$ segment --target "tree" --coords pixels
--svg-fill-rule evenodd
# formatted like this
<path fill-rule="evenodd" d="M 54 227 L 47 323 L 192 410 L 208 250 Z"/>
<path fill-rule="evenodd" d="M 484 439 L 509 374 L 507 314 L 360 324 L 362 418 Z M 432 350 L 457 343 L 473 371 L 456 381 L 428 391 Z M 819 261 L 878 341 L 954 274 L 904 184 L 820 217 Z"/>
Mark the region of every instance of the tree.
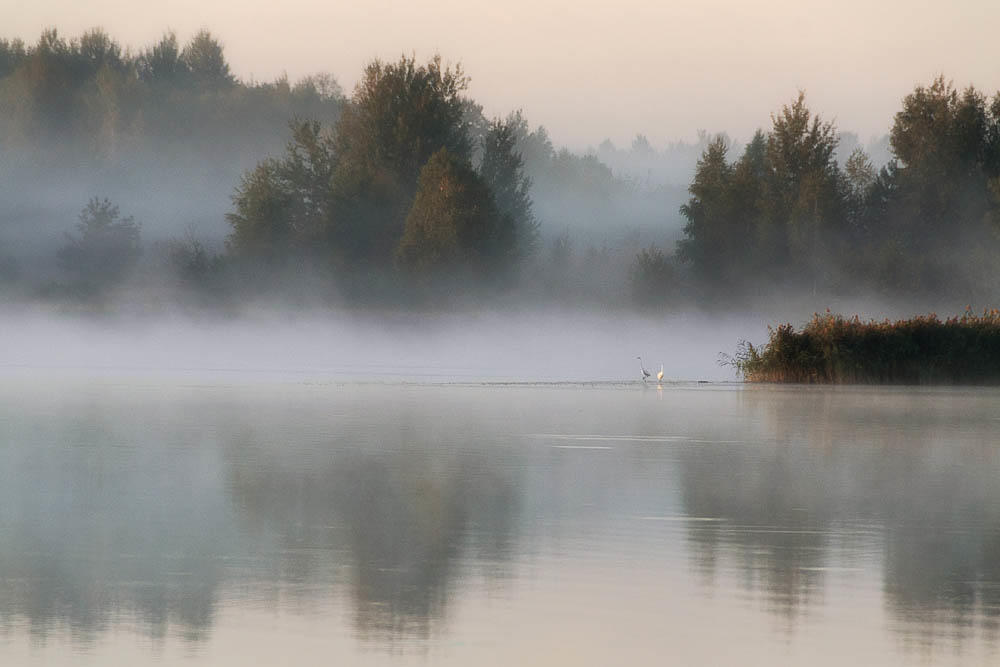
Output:
<path fill-rule="evenodd" d="M 859 240 L 868 217 L 868 211 L 872 190 L 875 187 L 878 175 L 870 158 L 863 148 L 857 146 L 852 151 L 845 163 L 843 174 L 846 203 L 845 207 L 848 218 L 849 232 L 854 236 L 854 240 Z"/>
<path fill-rule="evenodd" d="M 229 249 L 236 255 L 272 263 L 279 262 L 291 256 L 328 256 L 330 249 L 331 194 L 330 187 L 336 160 L 331 138 L 316 121 L 292 122 L 292 139 L 283 158 L 265 160 L 244 176 L 232 198 L 236 211 L 225 216 L 233 229 L 228 242 Z"/>
<path fill-rule="evenodd" d="M 78 47 L 80 56 L 95 71 L 102 67 L 121 68 L 124 64 L 122 58 L 120 46 L 105 32 L 98 28 L 86 32 L 80 37 Z"/>
<path fill-rule="evenodd" d="M 234 83 L 234 79 L 224 55 L 222 46 L 206 29 L 197 33 L 183 50 L 180 57 L 190 75 L 196 84 L 207 87 L 214 88 L 228 87 Z"/>
<path fill-rule="evenodd" d="M 630 279 L 633 298 L 638 305 L 645 306 L 662 305 L 670 300 L 674 287 L 674 270 L 668 259 L 660 249 L 650 246 L 637 254 L 630 271 Z"/>
<path fill-rule="evenodd" d="M 182 238 L 169 240 L 158 244 L 157 248 L 165 260 L 168 273 L 178 287 L 192 296 L 202 299 L 221 296 L 224 261 L 220 255 L 211 252 L 197 237 L 193 228 L 189 228 Z"/>
<path fill-rule="evenodd" d="M 678 242 L 678 255 L 683 261 L 690 262 L 698 276 L 710 282 L 719 282 L 728 271 L 727 263 L 733 260 L 730 248 L 732 244 L 731 234 L 734 218 L 732 203 L 732 190 L 733 169 L 727 160 L 729 146 L 724 137 L 718 136 L 709 143 L 697 165 L 694 179 L 689 189 L 692 198 L 679 209 L 687 221 L 684 230 L 685 238 Z"/>
<path fill-rule="evenodd" d="M 537 185 L 542 177 L 547 174 L 556 153 L 553 145 L 544 126 L 538 126 L 534 131 L 530 131 L 528 123 L 519 110 L 508 119 L 509 124 L 514 128 L 517 139 L 516 147 L 522 158 L 526 175 L 530 178 L 533 184 Z"/>
<path fill-rule="evenodd" d="M 8 40 L 4 39 L 0 39 L 0 78 L 8 76 L 12 72 L 26 59 L 27 54 L 23 40 L 18 39 Z"/>
<path fill-rule="evenodd" d="M 871 160 L 865 150 L 859 146 L 854 149 L 846 161 L 844 170 L 850 192 L 857 198 L 863 198 L 874 183 L 877 175 Z"/>
<path fill-rule="evenodd" d="M 342 102 L 344 98 L 344 91 L 333 75 L 327 72 L 322 72 L 305 76 L 297 82 L 291 92 L 295 95 L 305 98 L 313 98 L 327 102 Z"/>
<path fill-rule="evenodd" d="M 375 60 L 366 67 L 349 106 L 337 127 L 336 148 L 346 161 L 365 164 L 374 169 L 386 169 L 402 179 L 415 182 L 423 165 L 442 147 L 460 159 L 469 160 L 472 148 L 465 123 L 466 101 L 462 94 L 469 83 L 459 64 L 453 68 L 444 66 L 440 56 L 435 56 L 427 64 L 418 66 L 414 57 L 404 57 L 393 64 Z"/>
<path fill-rule="evenodd" d="M 368 66 L 348 109 L 330 133 L 316 122 L 293 123 L 293 140 L 282 159 L 266 160 L 246 175 L 232 198 L 236 209 L 227 216 L 233 231 L 228 244 L 232 254 L 274 263 L 284 256 L 321 258 L 341 270 L 380 273 L 398 267 L 449 265 L 474 255 L 484 262 L 512 263 L 532 250 L 537 233 L 527 179 L 516 144 L 523 119 L 518 114 L 491 124 L 482 140 L 478 174 L 472 167 L 468 130 L 470 103 L 459 95 L 467 83 L 460 70 L 443 67 L 438 57 L 421 67 L 407 57 L 389 65 L 377 61 Z M 429 189 L 445 184 L 456 189 L 443 200 Z M 451 246 L 443 240 L 449 232 L 455 235 Z M 430 220 L 437 212 L 446 217 L 441 221 Z"/>
<path fill-rule="evenodd" d="M 494 119 L 482 140 L 482 157 L 479 169 L 479 174 L 492 191 L 500 214 L 509 218 L 514 227 L 517 239 L 518 252 L 524 256 L 533 251 L 537 243 L 538 223 L 533 213 L 530 193 L 531 179 L 524 174 L 522 155 L 516 148 L 518 117 L 512 114 L 506 120 Z"/>
<path fill-rule="evenodd" d="M 838 141 L 834 126 L 813 115 L 806 106 L 803 93 L 772 117 L 772 129 L 768 134 L 758 131 L 747 145 L 740 159 L 733 166 L 727 161 L 728 143 L 721 134 L 709 142 L 697 166 L 695 177 L 689 189 L 692 197 L 680 210 L 688 221 L 678 248 L 679 258 L 691 264 L 701 279 L 730 286 L 744 282 L 747 275 L 781 278 L 792 271 L 802 277 L 811 277 L 816 285 L 840 241 L 845 223 L 845 185 L 834 156 Z"/>
<path fill-rule="evenodd" d="M 465 270 L 477 273 L 482 277 L 493 277 L 509 265 L 516 245 L 515 232 L 510 218 L 499 213 L 490 189 L 468 163 L 443 147 L 432 156 L 421 172 L 416 196 L 405 223 L 404 232 L 396 251 L 397 264 L 408 270 L 429 274 L 450 270 Z"/>
<path fill-rule="evenodd" d="M 998 116 L 987 106 L 985 97 L 970 86 L 961 95 L 950 82 L 938 76 L 929 87 L 919 86 L 903 100 L 903 108 L 895 116 L 890 135 L 891 146 L 899 162 L 897 197 L 893 206 L 898 215 L 910 220 L 911 242 L 917 252 L 931 252 L 931 247 L 942 243 L 952 245 L 966 232 L 976 233 L 991 207 L 987 182 L 998 175 L 1000 156 L 998 149 Z"/>
<path fill-rule="evenodd" d="M 44 30 L 38 41 L 14 76 L 20 79 L 25 94 L 18 104 L 25 112 L 25 124 L 32 128 L 34 136 L 64 138 L 70 134 L 77 118 L 76 94 L 80 87 L 82 76 L 69 44 L 55 29 Z"/>
<path fill-rule="evenodd" d="M 782 245 L 772 249 L 773 257 L 779 262 L 798 267 L 815 280 L 822 257 L 827 254 L 836 229 L 842 220 L 840 178 L 835 156 L 838 141 L 834 125 L 811 113 L 805 104 L 805 95 L 801 91 L 796 100 L 772 117 L 772 129 L 767 140 L 767 156 L 770 177 L 765 181 L 765 196 L 768 206 L 764 211 L 767 222 L 785 233 L 772 235 Z"/>
<path fill-rule="evenodd" d="M 765 186 L 770 167 L 767 156 L 767 137 L 761 130 L 757 130 L 733 169 L 732 174 L 733 200 L 731 205 L 734 221 L 730 226 L 729 235 L 732 243 L 730 256 L 736 279 L 744 281 L 747 275 L 759 275 L 769 271 L 766 253 L 761 249 L 773 247 L 775 243 L 768 233 L 770 229 L 764 224 L 762 213 L 764 204 Z"/>
<path fill-rule="evenodd" d="M 181 57 L 179 47 L 175 32 L 167 32 L 158 43 L 143 52 L 137 60 L 137 70 L 141 79 L 150 83 L 175 83 L 188 74 L 188 68 L 186 63 Z"/>
<path fill-rule="evenodd" d="M 226 214 L 226 218 L 233 230 L 227 240 L 227 248 L 234 256 L 270 263 L 282 261 L 288 254 L 294 236 L 291 212 L 293 206 L 292 195 L 282 176 L 282 169 L 279 161 L 270 159 L 263 161 L 243 176 L 232 198 L 235 208 L 234 212 Z"/>
<path fill-rule="evenodd" d="M 467 103 L 462 94 L 469 83 L 460 66 L 445 67 L 438 55 L 424 65 L 417 65 L 414 58 L 404 56 L 398 62 L 388 63 L 377 60 L 367 66 L 336 128 L 334 147 L 339 160 L 331 182 L 336 207 L 333 232 L 338 246 L 347 261 L 378 266 L 387 266 L 403 232 L 404 221 L 411 206 L 421 170 L 433 154 L 444 148 L 459 161 L 470 161 L 471 145 L 466 124 Z"/>
<path fill-rule="evenodd" d="M 118 207 L 106 199 L 95 198 L 90 200 L 79 216 L 76 235 L 67 232 L 68 243 L 59 252 L 59 259 L 64 269 L 71 273 L 82 287 L 97 290 L 104 288 L 121 279 L 141 254 L 140 237 L 140 227 L 131 216 L 121 218 Z"/>

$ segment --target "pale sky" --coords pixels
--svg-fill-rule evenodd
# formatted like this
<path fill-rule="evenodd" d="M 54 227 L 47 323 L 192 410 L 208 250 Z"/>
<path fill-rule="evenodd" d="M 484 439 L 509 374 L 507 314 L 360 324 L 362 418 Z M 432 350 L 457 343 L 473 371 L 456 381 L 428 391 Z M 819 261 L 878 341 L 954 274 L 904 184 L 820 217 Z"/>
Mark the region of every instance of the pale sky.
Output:
<path fill-rule="evenodd" d="M 942 72 L 961 87 L 971 84 L 992 94 L 1000 87 L 996 29 L 1000 22 L 1000 2 L 989 0 L 926 1 L 922 0 L 685 0 L 657 2 L 637 0 L 510 0 L 504 2 L 477 0 L 372 0 L 357 3 L 338 0 L 162 0 L 156 3 L 116 0 L 0 0 L 3 36 L 35 41 L 43 28 L 54 26 L 69 37 L 99 25 L 125 45 L 138 49 L 155 41 L 170 27 L 183 43 L 201 28 L 208 28 L 224 43 L 231 66 L 238 77 L 269 81 L 285 71 L 292 79 L 318 71 L 329 71 L 350 92 L 364 63 L 376 57 L 393 59 L 406 51 L 423 60 L 438 51 L 447 61 L 460 61 L 471 78 L 470 92 L 491 116 L 522 107 L 532 124 L 545 124 L 556 143 L 578 148 L 596 145 L 606 136 L 622 147 L 641 131 L 658 147 L 674 139 L 693 139 L 697 130 L 727 131 L 736 139 L 746 139 L 755 128 L 769 124 L 769 115 L 804 89 L 811 108 L 865 139 L 886 132 L 904 94 Z"/>

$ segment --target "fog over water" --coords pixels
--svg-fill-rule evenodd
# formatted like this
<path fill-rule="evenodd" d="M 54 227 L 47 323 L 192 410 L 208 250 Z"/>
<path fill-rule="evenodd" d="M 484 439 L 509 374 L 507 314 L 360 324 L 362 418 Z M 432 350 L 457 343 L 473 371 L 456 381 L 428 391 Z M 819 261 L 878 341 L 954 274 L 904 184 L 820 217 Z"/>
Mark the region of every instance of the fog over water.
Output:
<path fill-rule="evenodd" d="M 272 311 L 230 319 L 177 317 L 151 318 L 87 318 L 21 310 L 17 316 L 5 317 L 4 346 L 0 354 L 0 366 L 8 373 L 132 374 L 175 374 L 252 380 L 258 377 L 387 382 L 572 381 L 632 381 L 640 378 L 638 355 L 654 374 L 662 362 L 666 378 L 676 380 L 732 380 L 733 372 L 717 364 L 719 352 L 732 352 L 740 338 L 766 338 L 766 321 L 762 318 L 733 318 L 695 313 L 666 316 L 643 316 L 625 312 L 551 311 L 510 312 L 477 311 L 430 314 L 411 313 L 303 312 L 279 314 Z"/>

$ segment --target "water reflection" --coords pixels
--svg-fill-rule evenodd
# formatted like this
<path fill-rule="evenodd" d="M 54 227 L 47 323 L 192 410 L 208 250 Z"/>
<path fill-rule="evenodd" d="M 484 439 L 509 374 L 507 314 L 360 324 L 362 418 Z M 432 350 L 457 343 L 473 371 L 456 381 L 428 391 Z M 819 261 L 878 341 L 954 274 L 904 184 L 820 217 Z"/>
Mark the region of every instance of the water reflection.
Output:
<path fill-rule="evenodd" d="M 162 640 L 174 633 L 193 643 L 208 640 L 221 605 L 263 605 L 277 612 L 328 613 L 330 600 L 343 595 L 350 599 L 357 637 L 378 645 L 427 636 L 445 620 L 451 591 L 467 577 L 499 581 L 512 554 L 518 501 L 514 470 L 469 436 L 471 418 L 447 421 L 404 406 L 385 414 L 377 401 L 341 393 L 342 409 L 306 393 L 302 403 L 258 395 L 178 392 L 158 404 L 107 386 L 99 391 L 41 394 L 5 402 L 0 419 L 8 428 L 0 447 L 0 621 L 9 633 L 24 627 L 39 642 L 56 632 L 87 644 L 119 626 L 137 627 L 149 637 Z"/>
<path fill-rule="evenodd" d="M 658 655 L 666 641 L 660 633 L 638 631 L 669 617 L 671 631 L 702 638 L 683 645 L 691 663 L 713 663 L 711 628 L 726 625 L 756 628 L 739 642 L 756 658 L 816 654 L 822 636 L 863 637 L 877 662 L 993 656 L 1000 636 L 1000 423 L 994 415 L 1000 393 L 989 390 L 781 389 L 742 390 L 723 387 L 407 387 L 167 387 L 105 386 L 62 391 L 0 387 L 0 620 L 8 637 L 27 636 L 43 646 L 62 639 L 92 647 L 115 642 L 119 630 L 129 627 L 163 645 L 178 636 L 193 647 L 212 645 L 237 610 L 262 610 L 273 618 L 297 618 L 296 632 L 342 636 L 390 661 L 416 651 L 447 663 L 440 646 L 462 645 L 450 664 L 480 663 L 487 650 L 514 646 L 534 628 L 568 632 L 578 654 L 598 660 L 601 632 L 637 638 L 621 655 Z"/>
<path fill-rule="evenodd" d="M 230 486 L 242 518 L 275 534 L 284 548 L 280 549 L 281 572 L 294 572 L 293 580 L 316 582 L 314 558 L 333 558 L 343 567 L 353 605 L 356 632 L 363 640 L 386 644 L 415 637 L 428 638 L 435 624 L 444 622 L 449 598 L 457 580 L 475 573 L 462 570 L 468 560 L 486 564 L 486 577 L 502 576 L 502 563 L 512 555 L 513 519 L 517 508 L 513 480 L 491 463 L 488 456 L 474 452 L 436 451 L 421 447 L 411 439 L 403 450 L 367 451 L 333 442 L 301 463 L 302 458 L 244 442 L 230 449 Z"/>
<path fill-rule="evenodd" d="M 156 446 L 133 450 L 126 444 L 133 436 L 127 423 L 115 426 L 81 413 L 68 419 L 67 432 L 34 423 L 36 433 L 7 432 L 12 437 L 0 447 L 0 617 L 7 629 L 23 625 L 39 640 L 56 631 L 68 631 L 79 641 L 90 642 L 100 633 L 124 621 L 138 624 L 153 638 L 163 638 L 172 626 L 189 639 L 200 639 L 212 621 L 226 562 L 240 555 L 240 547 L 229 522 L 226 499 L 212 483 L 213 460 L 203 452 L 167 451 Z M 102 443 L 95 447 L 65 447 L 67 433 L 80 433 L 82 429 Z M 21 437 L 27 438 L 30 446 L 21 446 Z"/>
<path fill-rule="evenodd" d="M 1000 472 L 994 392 L 874 390 L 847 391 L 809 390 L 798 394 L 782 389 L 743 392 L 747 439 L 741 446 L 708 448 L 685 452 L 678 466 L 685 512 L 691 516 L 718 517 L 724 521 L 689 524 L 688 537 L 696 570 L 705 586 L 713 586 L 721 560 L 740 571 L 739 583 L 765 600 L 767 609 L 782 615 L 799 616 L 824 603 L 825 573 L 880 567 L 885 607 L 905 644 L 926 649 L 940 639 L 957 645 L 977 637 L 995 644 L 1000 613 Z"/>
<path fill-rule="evenodd" d="M 715 586 L 720 559 L 725 558 L 740 569 L 739 585 L 749 592 L 761 591 L 767 610 L 787 617 L 790 623 L 821 596 L 826 555 L 832 535 L 827 508 L 818 502 L 810 478 L 815 479 L 801 457 L 783 448 L 763 454 L 759 452 L 749 453 L 740 448 L 729 447 L 710 453 L 701 450 L 681 458 L 679 469 L 684 510 L 688 516 L 723 519 L 717 522 L 688 522 L 688 537 L 695 568 L 705 586 Z"/>

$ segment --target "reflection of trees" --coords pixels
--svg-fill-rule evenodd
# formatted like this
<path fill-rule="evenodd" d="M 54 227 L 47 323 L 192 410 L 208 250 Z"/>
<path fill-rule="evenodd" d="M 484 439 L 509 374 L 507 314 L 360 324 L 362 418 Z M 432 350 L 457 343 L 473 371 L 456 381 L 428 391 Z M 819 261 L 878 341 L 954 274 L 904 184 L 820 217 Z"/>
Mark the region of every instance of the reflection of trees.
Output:
<path fill-rule="evenodd" d="M 442 617 L 450 581 L 453 577 L 463 529 L 468 519 L 462 496 L 467 492 L 462 479 L 451 474 L 438 475 L 413 459 L 400 461 L 371 460 L 350 462 L 343 471 L 350 484 L 343 480 L 335 481 L 342 491 L 337 508 L 346 526 L 354 562 L 354 593 L 358 630 L 361 635 L 377 639 L 409 634 L 426 635 L 429 623 Z"/>
<path fill-rule="evenodd" d="M 729 401 L 679 395 L 668 413 L 634 409 L 634 395 L 600 391 L 567 398 L 565 393 L 512 395 L 502 411 L 467 389 L 422 389 L 418 399 L 400 391 L 385 402 L 378 391 L 352 388 L 350 392 L 303 392 L 282 403 L 269 392 L 246 402 L 183 404 L 159 414 L 102 404 L 94 415 L 21 420 L 0 402 L 8 440 L 0 443 L 0 624 L 31 627 L 37 636 L 67 629 L 87 639 L 107 628 L 136 622 L 157 637 L 179 629 L 192 638 L 209 634 L 218 600 L 245 595 L 286 609 L 322 607 L 342 598 L 352 611 L 357 636 L 383 645 L 437 633 L 457 593 L 475 576 L 502 577 L 514 550 L 529 554 L 529 538 L 570 556 L 619 534 L 620 522 L 639 508 L 674 507 L 673 487 L 663 482 L 668 470 L 677 470 L 684 514 L 726 520 L 684 523 L 693 566 L 709 586 L 731 587 L 794 628 L 831 587 L 853 575 L 833 575 L 823 567 L 860 567 L 879 573 L 888 625 L 907 642 L 959 642 L 971 633 L 995 639 L 1000 607 L 1000 456 L 995 447 L 994 393 L 932 394 L 885 391 L 746 391 Z M 624 439 L 608 451 L 571 451 L 538 437 L 512 444 L 512 403 L 523 433 L 698 433 L 699 440 L 646 443 Z M 431 413 L 452 402 L 460 407 L 444 418 Z M 432 390 L 449 400 L 430 400 Z"/>
<path fill-rule="evenodd" d="M 897 621 L 908 643 L 928 646 L 938 640 L 965 641 L 980 631 L 992 642 L 996 642 L 1000 608 L 1000 495 L 996 487 L 1000 472 L 995 455 L 991 461 L 971 460 L 967 451 L 960 460 L 939 462 L 920 470 L 903 485 L 899 482 L 889 503 L 883 578 L 887 609 Z"/>
<path fill-rule="evenodd" d="M 207 481 L 213 462 L 193 451 L 167 452 L 153 442 L 131 449 L 130 435 L 98 418 L 68 423 L 67 430 L 55 435 L 56 446 L 0 447 L 0 618 L 6 626 L 25 622 L 34 636 L 43 637 L 54 631 L 69 630 L 75 638 L 86 641 L 124 618 L 135 621 L 153 637 L 164 638 L 171 626 L 179 627 L 183 636 L 194 640 L 203 636 L 210 625 L 223 576 L 223 556 L 234 553 L 234 536 L 227 526 L 225 499 Z M 85 439 L 87 446 L 64 446 Z"/>
<path fill-rule="evenodd" d="M 692 516 L 726 518 L 722 523 L 691 523 L 687 531 L 697 569 L 707 582 L 715 577 L 722 561 L 736 569 L 747 588 L 763 595 L 770 609 L 787 615 L 808 607 L 825 585 L 818 567 L 853 565 L 852 558 L 866 551 L 881 553 L 885 607 L 906 642 L 928 645 L 940 638 L 960 642 L 978 630 L 995 642 L 1000 614 L 1000 457 L 994 446 L 996 427 L 991 394 L 876 390 L 750 391 L 744 393 L 747 445 L 689 448 L 678 465 L 685 511 Z"/>
<path fill-rule="evenodd" d="M 463 576 L 497 577 L 510 558 L 518 491 L 502 455 L 465 435 L 477 431 L 476 417 L 442 420 L 420 412 L 392 409 L 376 413 L 371 395 L 344 409 L 343 435 L 317 443 L 315 427 L 328 428 L 330 406 L 305 400 L 286 404 L 266 395 L 249 403 L 213 402 L 200 396 L 170 404 L 162 412 L 117 396 L 59 401 L 57 419 L 38 419 L 40 399 L 9 407 L 0 400 L 0 421 L 7 429 L 0 446 L 0 628 L 28 627 L 37 639 L 62 631 L 85 643 L 119 625 L 137 626 L 156 639 L 175 633 L 194 641 L 208 636 L 220 599 L 240 597 L 306 609 L 326 605 L 341 584 L 349 592 L 359 635 L 381 641 L 428 634 L 445 613 L 450 592 Z M 365 410 L 372 420 L 350 421 Z"/>
<path fill-rule="evenodd" d="M 342 565 L 349 565 L 356 629 L 361 638 L 388 642 L 409 636 L 426 637 L 444 616 L 451 586 L 465 574 L 460 563 L 468 557 L 492 567 L 510 558 L 515 499 L 511 481 L 492 464 L 487 454 L 443 452 L 406 445 L 399 449 L 343 449 L 332 443 L 326 456 L 316 456 L 305 465 L 294 457 L 242 444 L 232 449 L 234 456 L 244 457 L 253 449 L 252 465 L 242 466 L 234 461 L 231 482 L 232 491 L 247 520 L 259 527 L 274 531 L 292 559 L 304 549 L 323 556 L 343 557 Z M 295 567 L 306 576 L 321 563 L 300 564 Z"/>
<path fill-rule="evenodd" d="M 688 533 L 696 568 L 705 581 L 715 578 L 721 557 L 729 559 L 741 571 L 740 582 L 749 592 L 762 592 L 766 608 L 791 620 L 810 606 L 822 589 L 823 581 L 821 568 L 825 563 L 829 524 L 827 510 L 819 504 L 809 483 L 810 474 L 792 448 L 775 450 L 763 455 L 728 448 L 710 453 L 704 451 L 692 452 L 680 462 L 682 498 L 686 512 L 692 517 L 725 518 L 723 523 L 691 521 Z"/>

